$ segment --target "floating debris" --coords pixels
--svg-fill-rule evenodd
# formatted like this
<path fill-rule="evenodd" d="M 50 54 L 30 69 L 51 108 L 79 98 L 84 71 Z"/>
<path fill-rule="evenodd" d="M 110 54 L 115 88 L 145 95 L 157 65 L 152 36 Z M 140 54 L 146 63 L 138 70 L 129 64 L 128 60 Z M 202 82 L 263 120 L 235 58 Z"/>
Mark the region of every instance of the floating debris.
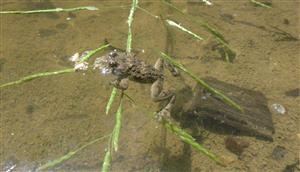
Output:
<path fill-rule="evenodd" d="M 84 70 L 84 71 L 88 69 L 88 63 L 86 62 L 83 62 L 79 63 L 75 63 L 74 68 L 76 71 L 79 70 Z"/>
<path fill-rule="evenodd" d="M 79 61 L 80 54 L 78 52 L 76 53 L 69 58 L 70 61 L 73 62 Z"/>
<path fill-rule="evenodd" d="M 83 62 L 83 58 L 89 54 L 91 52 L 89 51 L 84 51 L 83 53 L 79 54 L 78 52 L 71 56 L 69 59 L 71 62 L 74 62 L 74 68 L 76 71 L 81 70 L 83 70 L 84 71 L 88 69 L 88 63 L 84 61 Z"/>
<path fill-rule="evenodd" d="M 286 113 L 286 110 L 283 105 L 276 103 L 275 103 L 271 105 L 271 109 L 274 113 L 282 115 Z"/>

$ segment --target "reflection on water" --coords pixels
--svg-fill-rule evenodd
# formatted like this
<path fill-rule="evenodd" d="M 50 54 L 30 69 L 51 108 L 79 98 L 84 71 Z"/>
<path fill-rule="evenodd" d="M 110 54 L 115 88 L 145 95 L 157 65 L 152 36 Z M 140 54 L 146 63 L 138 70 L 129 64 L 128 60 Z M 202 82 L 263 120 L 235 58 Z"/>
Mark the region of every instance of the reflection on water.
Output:
<path fill-rule="evenodd" d="M 218 29 L 237 53 L 237 57 L 232 64 L 225 63 L 212 36 L 199 25 L 159 2 L 141 1 L 139 5 L 156 15 L 171 19 L 189 28 L 195 33 L 205 36 L 206 41 L 197 41 L 178 30 L 166 26 L 160 21 L 137 9 L 133 24 L 133 49 L 137 52 L 137 56 L 152 65 L 158 57 L 157 50 L 166 51 L 200 77 L 211 76 L 221 81 L 252 90 L 262 92 L 268 100 L 269 106 L 278 102 L 288 110 L 284 115 L 272 114 L 275 130 L 273 142 L 263 141 L 247 135 L 240 135 L 236 132 L 230 133 L 227 127 L 215 121 L 203 120 L 198 116 L 180 116 L 179 110 L 172 114 L 176 119 L 186 120 L 181 125 L 196 137 L 199 142 L 229 163 L 227 167 L 218 166 L 212 161 L 181 142 L 177 137 L 164 131 L 151 114 L 159 108 L 150 98 L 149 85 L 130 82 L 127 94 L 135 100 L 135 106 L 129 101 L 125 101 L 119 152 L 113 154 L 112 171 L 153 171 L 160 168 L 164 171 L 278 171 L 299 168 L 297 153 L 299 138 L 298 124 L 299 120 L 299 96 L 292 90 L 299 90 L 299 36 L 298 3 L 291 1 L 273 1 L 271 10 L 257 7 L 246 1 L 232 3 L 225 1 L 216 1 L 210 6 L 182 1 L 174 4 L 199 20 L 206 21 Z M 113 77 L 100 75 L 94 71 L 87 71 L 84 76 L 80 72 L 34 80 L 17 86 L 1 89 L 1 153 L 1 169 L 5 171 L 29 171 L 51 160 L 63 155 L 96 138 L 111 132 L 114 124 L 114 114 L 117 104 L 113 105 L 113 110 L 110 115 L 105 115 L 105 106 L 111 91 L 110 81 Z M 99 47 L 107 38 L 112 45 L 125 50 L 127 38 L 127 19 L 131 1 L 79 1 L 49 1 L 1 1 L 1 10 L 29 10 L 61 7 L 94 6 L 98 7 L 100 11 L 87 11 L 25 15 L 1 15 L 0 84 L 5 83 L 33 73 L 66 69 L 75 65 L 67 59 L 77 52 L 81 52 Z M 98 171 L 101 166 L 106 145 L 106 141 L 95 144 L 84 150 L 52 171 Z M 166 87 L 178 91 L 177 104 L 189 101 L 193 95 L 194 82 L 185 75 L 179 78 L 174 78 L 166 71 Z M 225 139 L 229 137 L 250 143 L 238 156 L 226 148 Z M 284 151 L 284 159 L 271 158 L 278 148 Z M 102 56 L 105 52 L 96 55 Z"/>

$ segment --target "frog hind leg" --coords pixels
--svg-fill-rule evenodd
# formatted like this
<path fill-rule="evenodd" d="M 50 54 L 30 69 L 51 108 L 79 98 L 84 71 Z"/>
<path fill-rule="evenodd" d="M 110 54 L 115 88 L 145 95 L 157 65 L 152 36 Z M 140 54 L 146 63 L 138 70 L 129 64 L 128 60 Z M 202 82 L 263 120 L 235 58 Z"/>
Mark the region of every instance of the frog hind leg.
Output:
<path fill-rule="evenodd" d="M 160 77 L 152 84 L 151 89 L 151 97 L 154 102 L 158 102 L 169 98 L 172 97 L 173 93 L 170 93 L 170 92 L 163 89 L 164 82 L 164 78 L 162 77 Z M 164 66 L 164 62 L 160 57 L 156 62 L 154 66 L 154 68 L 163 73 Z"/>
<path fill-rule="evenodd" d="M 164 79 L 163 77 L 160 77 L 152 84 L 151 89 L 151 97 L 154 102 L 157 102 L 165 100 L 170 99 L 167 105 L 160 110 L 157 114 L 158 121 L 159 120 L 161 120 L 163 118 L 170 118 L 171 111 L 175 101 L 175 94 L 169 91 L 167 91 L 163 89 Z M 154 68 L 158 70 L 163 73 L 164 65 L 164 63 L 163 59 L 159 58 L 156 62 L 154 66 Z"/>

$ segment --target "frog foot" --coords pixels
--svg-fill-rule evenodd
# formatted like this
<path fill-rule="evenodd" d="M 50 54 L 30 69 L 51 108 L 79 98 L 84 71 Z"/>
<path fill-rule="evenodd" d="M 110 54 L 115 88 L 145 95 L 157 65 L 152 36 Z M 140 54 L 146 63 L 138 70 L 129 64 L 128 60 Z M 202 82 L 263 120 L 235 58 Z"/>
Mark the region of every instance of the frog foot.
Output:
<path fill-rule="evenodd" d="M 175 102 L 176 97 L 173 93 L 172 96 L 168 104 L 162 109 L 158 112 L 156 114 L 156 118 L 158 121 L 162 121 L 164 119 L 169 119 L 170 121 L 171 117 L 171 112 Z"/>

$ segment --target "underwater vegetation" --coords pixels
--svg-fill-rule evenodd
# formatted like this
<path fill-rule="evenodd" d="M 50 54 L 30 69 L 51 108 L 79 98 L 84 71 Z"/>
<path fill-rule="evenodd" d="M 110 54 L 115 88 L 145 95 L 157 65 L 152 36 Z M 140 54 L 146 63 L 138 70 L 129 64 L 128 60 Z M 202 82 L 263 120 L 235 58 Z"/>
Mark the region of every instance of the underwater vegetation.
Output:
<path fill-rule="evenodd" d="M 126 93 L 127 83 L 124 89 L 121 85 L 122 80 L 127 79 L 139 82 L 137 78 L 131 79 L 132 74 L 127 72 L 132 70 L 132 66 L 127 68 L 127 63 L 122 62 L 117 64 L 117 61 L 110 62 L 106 59 L 101 59 L 98 67 L 95 65 L 98 59 L 92 59 L 98 54 L 103 54 L 106 50 L 111 50 L 106 57 L 113 58 L 115 52 L 120 50 L 113 50 L 115 46 L 106 41 L 91 51 L 86 51 L 72 55 L 69 60 L 75 65 L 65 69 L 35 73 L 21 78 L 15 81 L 0 84 L 0 89 L 5 89 L 9 87 L 16 86 L 37 79 L 44 79 L 48 77 L 79 72 L 83 73 L 88 70 L 91 70 L 90 63 L 94 61 L 94 68 L 100 69 L 101 75 L 114 74 L 117 78 L 116 83 L 111 82 L 112 91 L 106 103 L 105 111 L 106 115 L 110 114 L 112 110 L 115 110 L 115 123 L 110 133 L 105 134 L 86 143 L 76 149 L 72 150 L 61 156 L 44 164 L 39 164 L 35 170 L 38 171 L 48 170 L 57 166 L 72 158 L 80 152 L 90 146 L 100 141 L 107 140 L 107 144 L 103 158 L 101 171 L 108 172 L 114 164 L 112 160 L 119 150 L 120 139 L 124 118 L 125 100 L 135 105 L 135 98 Z M 251 99 L 254 93 L 243 90 L 245 94 L 238 95 L 239 93 L 232 95 L 233 89 L 242 89 L 223 83 L 217 83 L 225 87 L 219 87 L 214 84 L 219 81 L 204 79 L 186 67 L 173 57 L 167 49 L 166 51 L 155 49 L 156 53 L 162 63 L 161 67 L 175 67 L 169 71 L 176 70 L 180 71 L 184 78 L 189 77 L 201 88 L 196 94 L 201 93 L 198 98 L 211 100 L 214 108 L 219 108 L 218 114 L 227 114 L 214 117 L 228 125 L 264 136 L 271 140 L 274 131 L 272 118 L 267 118 L 258 122 L 254 118 L 260 119 L 259 112 L 254 115 L 249 107 L 245 107 L 249 101 L 256 101 L 260 103 L 265 103 L 263 95 L 261 99 Z M 196 41 L 202 41 L 207 38 L 197 33 L 187 26 L 182 25 L 179 21 L 169 18 L 168 15 L 157 15 L 149 11 L 139 4 L 139 0 L 132 0 L 128 13 L 127 24 L 128 29 L 127 33 L 126 50 L 121 51 L 126 54 L 123 61 L 131 61 L 131 55 L 138 59 L 138 55 L 132 55 L 134 50 L 132 43 L 136 37 L 133 28 L 136 10 L 138 10 L 156 19 L 168 29 L 170 27 L 189 36 L 192 39 Z M 162 109 L 152 113 L 158 123 L 179 139 L 193 148 L 198 152 L 206 156 L 220 166 L 227 166 L 228 164 L 218 155 L 214 153 L 213 148 L 206 148 L 194 137 L 181 126 L 172 119 L 171 115 L 164 115 L 172 112 L 171 109 L 173 99 L 165 95 L 162 96 L 168 97 L 162 101 L 171 99 Z M 224 35 L 208 22 L 200 20 L 180 9 L 170 1 L 162 0 L 161 4 L 175 11 L 187 20 L 197 24 L 204 30 L 211 35 L 221 48 L 223 60 L 227 63 L 233 63 L 236 57 L 236 53 L 226 40 Z M 102 9 L 92 6 L 83 6 L 74 8 L 57 8 L 40 10 L 22 11 L 0 11 L 1 14 L 35 15 L 34 14 L 83 11 L 85 10 L 93 12 Z M 228 137 L 225 141 L 226 148 L 238 155 L 240 155 L 250 145 L 238 139 Z M 268 9 L 272 8 L 270 5 L 253 0 L 249 0 L 249 2 L 260 7 Z M 145 67 L 142 60 L 137 60 L 133 62 L 137 65 L 137 72 L 141 73 L 140 68 Z M 198 112 L 207 107 L 205 103 L 199 106 L 187 113 L 193 113 Z M 213 1 L 205 0 L 200 1 L 206 5 L 214 6 Z M 165 76 L 162 73 L 159 77 L 154 79 L 153 83 Z M 285 108 L 276 104 L 276 110 Z M 157 69 L 155 64 L 154 68 L 149 67 L 152 71 Z M 264 113 L 269 114 L 268 110 L 264 109 Z M 12 171 L 16 166 L 11 166 Z M 116 105 L 117 109 L 111 109 Z M 116 65 L 122 66 L 119 69 Z M 203 101 L 197 99 L 196 102 Z M 126 68 L 124 73 L 123 68 Z M 106 38 L 99 38 L 104 40 Z M 257 109 L 261 110 L 259 106 Z"/>

